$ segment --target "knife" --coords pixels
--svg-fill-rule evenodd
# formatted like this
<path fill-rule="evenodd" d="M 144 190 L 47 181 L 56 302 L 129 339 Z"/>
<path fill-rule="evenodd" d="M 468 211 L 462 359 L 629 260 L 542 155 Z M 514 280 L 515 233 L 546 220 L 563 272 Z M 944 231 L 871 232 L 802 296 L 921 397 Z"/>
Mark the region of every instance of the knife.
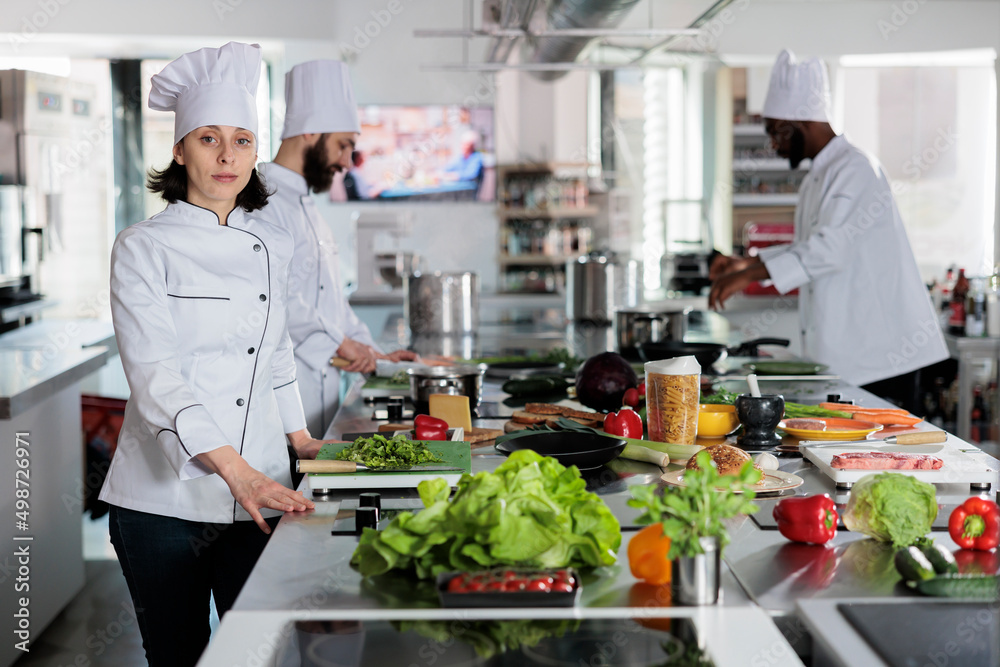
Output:
<path fill-rule="evenodd" d="M 466 472 L 464 468 L 449 466 L 421 466 L 386 468 L 371 468 L 351 461 L 337 460 L 297 460 L 296 465 L 296 471 L 302 473 L 342 473 L 371 472 L 375 473 L 392 472 Z"/>
<path fill-rule="evenodd" d="M 946 442 L 948 435 L 946 431 L 920 431 L 922 432 L 900 434 L 882 439 L 843 441 L 812 441 L 800 443 L 798 447 L 813 447 L 855 445 L 861 446 L 889 444 L 906 445 L 928 444 Z"/>

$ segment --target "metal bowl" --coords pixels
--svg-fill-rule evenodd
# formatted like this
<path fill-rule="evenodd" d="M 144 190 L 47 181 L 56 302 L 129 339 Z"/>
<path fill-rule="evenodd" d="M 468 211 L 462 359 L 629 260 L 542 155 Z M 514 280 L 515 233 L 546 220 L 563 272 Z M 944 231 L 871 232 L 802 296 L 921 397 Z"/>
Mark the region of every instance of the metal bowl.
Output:
<path fill-rule="evenodd" d="M 511 438 L 495 445 L 495 449 L 505 454 L 524 449 L 529 449 L 543 456 L 551 456 L 565 466 L 575 465 L 582 470 L 597 468 L 618 457 L 628 443 L 624 440 L 590 433 L 567 432 L 543 432 Z"/>
<path fill-rule="evenodd" d="M 480 367 L 465 365 L 451 366 L 426 367 L 410 368 L 407 372 L 410 382 L 410 397 L 414 404 L 417 413 L 426 413 L 429 403 L 429 396 L 434 393 L 469 396 L 470 410 L 476 410 L 481 400 L 482 390 L 483 371 Z"/>

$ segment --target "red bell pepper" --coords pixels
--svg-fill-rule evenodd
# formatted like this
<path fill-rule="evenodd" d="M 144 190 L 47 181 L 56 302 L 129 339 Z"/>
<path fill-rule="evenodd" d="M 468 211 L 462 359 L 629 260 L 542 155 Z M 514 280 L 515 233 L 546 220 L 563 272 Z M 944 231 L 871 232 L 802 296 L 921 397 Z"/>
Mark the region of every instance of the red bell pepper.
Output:
<path fill-rule="evenodd" d="M 773 516 L 782 535 L 792 541 L 814 544 L 824 544 L 836 536 L 838 515 L 834 501 L 826 494 L 786 498 L 779 501 L 773 511 Z"/>
<path fill-rule="evenodd" d="M 444 420 L 426 415 L 421 414 L 416 416 L 414 420 L 415 434 L 417 440 L 447 440 L 448 423 Z"/>
<path fill-rule="evenodd" d="M 961 505 L 955 508 L 949 518 L 949 534 L 958 546 L 964 549 L 987 551 L 996 548 L 1000 542 L 1000 508 L 995 502 L 979 497 L 973 497 L 968 499 Z"/>
<path fill-rule="evenodd" d="M 607 414 L 604 421 L 604 429 L 608 434 L 619 436 L 626 438 L 641 439 L 643 434 L 642 420 L 638 413 L 628 406 L 624 406 L 617 412 L 612 412 Z"/>

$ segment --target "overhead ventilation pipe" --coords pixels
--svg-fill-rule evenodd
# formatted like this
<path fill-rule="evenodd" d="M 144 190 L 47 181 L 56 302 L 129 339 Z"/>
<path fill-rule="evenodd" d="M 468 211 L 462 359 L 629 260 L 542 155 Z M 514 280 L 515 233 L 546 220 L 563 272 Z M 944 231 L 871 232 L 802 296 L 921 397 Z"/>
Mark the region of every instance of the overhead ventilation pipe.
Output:
<path fill-rule="evenodd" d="M 547 30 L 589 29 L 616 28 L 640 0 L 552 0 L 547 11 Z M 538 64 L 566 62 L 575 62 L 582 52 L 596 38 L 590 37 L 539 37 L 534 40 L 534 49 L 526 58 L 527 62 Z M 532 70 L 531 74 L 544 81 L 552 81 L 566 74 L 566 71 L 537 71 Z"/>

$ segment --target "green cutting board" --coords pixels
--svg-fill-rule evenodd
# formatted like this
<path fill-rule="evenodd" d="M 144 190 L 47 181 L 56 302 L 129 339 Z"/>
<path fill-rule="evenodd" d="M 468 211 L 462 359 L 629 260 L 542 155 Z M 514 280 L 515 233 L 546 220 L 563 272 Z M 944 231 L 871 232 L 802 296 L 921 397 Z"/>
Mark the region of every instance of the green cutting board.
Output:
<path fill-rule="evenodd" d="M 382 488 L 412 488 L 424 480 L 443 478 L 447 480 L 451 486 L 455 486 L 463 473 L 471 473 L 471 446 L 469 442 L 443 441 L 423 441 L 434 454 L 441 457 L 443 461 L 426 464 L 430 466 L 453 466 L 461 469 L 454 472 L 423 472 L 418 469 L 413 471 L 385 473 L 362 471 L 351 473 L 307 473 L 307 480 L 311 489 Z M 330 460 L 351 443 L 328 443 L 322 447 L 316 458 L 320 460 Z"/>

